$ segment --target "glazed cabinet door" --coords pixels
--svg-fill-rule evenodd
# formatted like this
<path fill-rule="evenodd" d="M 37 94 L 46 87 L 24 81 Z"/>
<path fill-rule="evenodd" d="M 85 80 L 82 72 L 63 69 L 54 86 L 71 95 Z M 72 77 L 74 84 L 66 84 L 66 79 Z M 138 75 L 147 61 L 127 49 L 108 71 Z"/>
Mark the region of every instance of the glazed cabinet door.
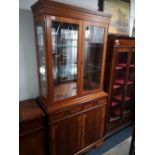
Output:
<path fill-rule="evenodd" d="M 83 116 L 83 127 L 84 125 L 83 130 L 83 138 L 82 147 L 85 147 L 101 139 L 102 138 L 103 138 L 104 131 L 105 117 L 105 112 L 106 108 L 105 106 L 101 106 L 101 107 L 96 108 L 92 110 L 90 110 L 84 113 Z"/>
<path fill-rule="evenodd" d="M 47 97 L 47 75 L 46 58 L 46 54 L 45 37 L 45 33 L 44 28 L 45 30 L 43 19 L 41 18 L 37 19 L 36 19 L 35 23 L 35 27 L 36 43 L 37 53 L 38 69 L 39 84 L 40 96 L 41 96 L 45 98 Z"/>
<path fill-rule="evenodd" d="M 50 25 L 51 29 L 51 41 L 52 61 L 52 68 L 51 72 L 53 72 L 53 79 L 54 95 L 53 97 L 55 102 L 58 101 L 69 98 L 77 96 L 79 93 L 79 87 L 80 83 L 79 82 L 80 62 L 79 57 L 80 59 L 80 54 L 82 26 L 82 21 L 74 19 L 51 16 L 51 21 Z"/>
<path fill-rule="evenodd" d="M 51 137 L 50 141 L 50 145 L 51 155 L 72 155 L 77 152 L 80 148 L 81 130 L 81 115 L 77 115 L 70 118 L 64 119 L 55 123 L 51 125 L 50 130 L 50 137 Z"/>
<path fill-rule="evenodd" d="M 82 90 L 84 94 L 89 92 L 92 91 L 102 89 L 103 76 L 104 70 L 104 66 L 106 47 L 106 43 L 107 39 L 106 38 L 107 34 L 107 30 L 106 26 L 103 25 L 98 23 L 88 22 L 84 22 L 83 27 L 83 69 L 83 75 L 82 79 L 83 85 L 83 90 Z"/>

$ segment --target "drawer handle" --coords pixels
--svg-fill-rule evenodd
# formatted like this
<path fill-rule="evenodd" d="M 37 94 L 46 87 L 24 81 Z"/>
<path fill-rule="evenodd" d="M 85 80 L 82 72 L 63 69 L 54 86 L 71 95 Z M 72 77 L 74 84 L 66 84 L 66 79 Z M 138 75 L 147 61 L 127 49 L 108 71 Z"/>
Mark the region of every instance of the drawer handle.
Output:
<path fill-rule="evenodd" d="M 71 114 L 71 111 L 66 111 L 64 115 L 66 116 Z"/>
<path fill-rule="evenodd" d="M 97 104 L 98 102 L 98 100 L 95 100 L 94 103 Z"/>

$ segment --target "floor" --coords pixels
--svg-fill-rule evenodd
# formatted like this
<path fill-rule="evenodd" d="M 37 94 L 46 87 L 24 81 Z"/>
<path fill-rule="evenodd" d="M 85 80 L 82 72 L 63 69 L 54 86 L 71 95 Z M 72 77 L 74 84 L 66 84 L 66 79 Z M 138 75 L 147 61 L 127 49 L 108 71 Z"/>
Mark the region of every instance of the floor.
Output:
<path fill-rule="evenodd" d="M 115 134 L 114 134 L 105 140 L 105 141 L 104 145 L 101 146 L 97 148 L 95 148 L 85 154 L 86 155 L 104 155 L 104 153 L 115 147 L 115 146 L 119 144 L 128 138 L 132 135 L 132 126 L 129 126 L 121 130 Z M 115 154 L 112 154 L 112 155 L 116 155 Z M 117 155 L 118 155 L 120 154 L 116 154 Z M 105 155 L 107 155 L 106 153 Z"/>
<path fill-rule="evenodd" d="M 129 155 L 130 148 L 131 142 L 131 137 L 128 138 L 122 142 L 111 149 L 102 155 Z"/>

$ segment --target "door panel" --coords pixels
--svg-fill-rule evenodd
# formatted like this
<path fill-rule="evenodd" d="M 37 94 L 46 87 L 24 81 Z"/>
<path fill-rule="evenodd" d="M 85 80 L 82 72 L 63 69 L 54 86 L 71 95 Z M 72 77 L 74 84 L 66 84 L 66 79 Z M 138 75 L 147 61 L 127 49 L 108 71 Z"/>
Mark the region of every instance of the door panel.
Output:
<path fill-rule="evenodd" d="M 97 89 L 99 89 L 101 84 L 101 72 L 103 56 L 104 42 L 105 29 L 102 27 L 95 26 L 92 24 L 93 25 L 88 25 L 84 26 L 85 30 L 84 31 L 85 36 L 84 45 L 84 63 L 83 80 L 83 88 L 84 92 L 87 91 L 91 91 Z"/>
<path fill-rule="evenodd" d="M 81 39 L 80 41 L 81 35 L 81 21 L 79 20 L 75 20 L 67 18 L 54 17 L 52 16 L 51 26 L 52 50 L 51 48 L 52 53 L 53 69 L 53 73 L 54 97 L 54 101 L 57 101 L 71 97 L 76 96 L 78 93 L 79 87 L 78 89 L 79 84 L 79 80 L 78 75 L 80 75 L 79 72 L 79 64 L 80 46 Z"/>
<path fill-rule="evenodd" d="M 81 131 L 81 115 L 77 115 L 70 118 L 65 119 L 56 123 L 52 124 L 50 129 L 51 139 L 52 139 L 50 149 L 51 147 L 51 154 L 54 155 L 72 155 L 79 150 L 80 150 Z"/>
<path fill-rule="evenodd" d="M 105 106 L 100 106 L 102 107 L 99 107 L 84 113 L 84 117 L 83 115 L 85 121 L 84 126 L 85 124 L 84 131 L 84 141 L 83 146 L 87 146 L 98 140 L 103 137 L 104 130 L 105 114 Z"/>

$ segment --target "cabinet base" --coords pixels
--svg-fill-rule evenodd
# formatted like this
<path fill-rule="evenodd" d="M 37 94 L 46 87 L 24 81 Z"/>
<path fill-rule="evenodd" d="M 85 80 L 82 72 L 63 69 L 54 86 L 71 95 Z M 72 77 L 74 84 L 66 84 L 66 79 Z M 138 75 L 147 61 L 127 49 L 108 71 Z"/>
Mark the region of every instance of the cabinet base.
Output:
<path fill-rule="evenodd" d="M 84 155 L 84 153 L 88 152 L 90 149 L 100 147 L 103 143 L 104 145 L 104 139 L 103 138 L 94 143 L 84 148 L 78 152 L 73 155 Z"/>
<path fill-rule="evenodd" d="M 132 115 L 130 115 L 126 117 L 121 121 L 119 120 L 111 123 L 107 125 L 106 131 L 106 135 L 103 137 L 106 138 L 117 132 L 122 129 L 132 124 Z"/>

